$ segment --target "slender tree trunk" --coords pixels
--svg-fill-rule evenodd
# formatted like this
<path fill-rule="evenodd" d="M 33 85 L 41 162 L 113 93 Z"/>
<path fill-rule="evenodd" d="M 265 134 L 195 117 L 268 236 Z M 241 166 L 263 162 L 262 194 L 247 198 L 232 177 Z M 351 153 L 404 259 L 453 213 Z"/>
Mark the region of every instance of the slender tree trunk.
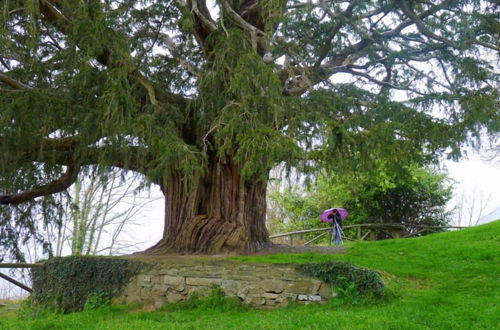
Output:
<path fill-rule="evenodd" d="M 185 178 L 178 173 L 165 177 L 163 191 L 165 195 L 165 226 L 162 240 L 145 252 L 149 254 L 158 254 L 172 252 L 193 252 L 213 254 L 224 253 L 254 251 L 270 245 L 268 234 L 265 224 L 266 200 L 266 192 L 267 180 L 244 180 L 240 175 L 237 167 L 230 161 L 224 163 L 216 159 L 211 164 L 207 175 L 193 184 L 187 184 Z"/>

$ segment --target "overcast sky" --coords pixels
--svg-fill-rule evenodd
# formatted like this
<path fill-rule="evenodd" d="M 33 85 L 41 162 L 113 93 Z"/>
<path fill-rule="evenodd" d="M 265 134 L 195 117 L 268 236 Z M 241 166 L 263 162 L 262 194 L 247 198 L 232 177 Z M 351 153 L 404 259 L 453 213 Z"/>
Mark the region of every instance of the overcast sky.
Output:
<path fill-rule="evenodd" d="M 500 206 L 500 166 L 498 163 L 482 161 L 477 154 L 472 154 L 468 159 L 464 159 L 459 162 L 455 162 L 447 161 L 443 164 L 448 171 L 450 177 L 456 181 L 455 190 L 455 197 L 452 201 L 453 204 L 459 202 L 462 194 L 470 198 L 475 198 L 478 204 L 482 198 L 483 203 L 487 202 L 482 213 L 483 216 L 489 213 Z"/>

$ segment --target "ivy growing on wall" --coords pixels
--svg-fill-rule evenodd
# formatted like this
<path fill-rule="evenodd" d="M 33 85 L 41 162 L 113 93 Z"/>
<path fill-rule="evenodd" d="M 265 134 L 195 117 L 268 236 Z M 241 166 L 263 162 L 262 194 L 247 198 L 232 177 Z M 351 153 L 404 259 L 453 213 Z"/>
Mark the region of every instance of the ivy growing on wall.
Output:
<path fill-rule="evenodd" d="M 129 281 L 132 276 L 136 274 L 141 264 L 125 259 L 118 258 L 86 257 L 65 257 L 63 258 L 53 258 L 44 263 L 42 267 L 34 268 L 32 272 L 33 286 L 33 299 L 35 303 L 45 307 L 54 307 L 64 312 L 79 311 L 83 309 L 88 298 L 97 295 L 105 295 L 111 298 L 119 295 L 122 289 Z"/>
<path fill-rule="evenodd" d="M 359 267 L 347 262 L 337 261 L 333 261 L 331 262 L 313 263 L 301 264 L 297 266 L 298 270 L 306 274 L 317 278 L 331 285 L 335 288 L 342 290 L 354 289 L 361 295 L 365 296 L 382 297 L 384 296 L 386 292 L 384 283 L 379 273 L 378 272 L 361 267 Z"/>

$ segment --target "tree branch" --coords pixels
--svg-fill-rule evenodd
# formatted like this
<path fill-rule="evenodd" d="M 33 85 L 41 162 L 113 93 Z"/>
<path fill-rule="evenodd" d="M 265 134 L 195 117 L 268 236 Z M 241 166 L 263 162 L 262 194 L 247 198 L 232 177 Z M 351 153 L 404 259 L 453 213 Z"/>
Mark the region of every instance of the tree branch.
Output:
<path fill-rule="evenodd" d="M 155 91 L 152 85 L 145 76 L 140 73 L 134 65 L 131 65 L 131 59 L 130 54 L 121 54 L 124 56 L 111 56 L 115 50 L 107 48 L 104 48 L 100 53 L 95 56 L 96 60 L 101 64 L 108 67 L 117 67 L 127 65 L 129 68 L 129 78 L 135 81 L 145 89 L 149 97 L 150 103 L 156 106 L 158 103 Z M 40 0 L 40 10 L 43 15 L 45 20 L 57 27 L 61 32 L 67 35 L 70 29 L 72 23 L 71 19 L 66 16 L 58 9 L 57 5 L 59 4 L 60 0 Z M 77 40 L 74 42 L 79 46 L 79 41 Z"/>
<path fill-rule="evenodd" d="M 70 19 L 65 16 L 55 5 L 60 1 L 56 0 L 40 0 L 39 3 L 41 13 L 43 14 L 46 20 L 54 24 L 65 34 L 68 32 L 71 23 Z"/>
<path fill-rule="evenodd" d="M 443 83 L 432 77 L 428 74 L 421 70 L 420 70 L 409 63 L 409 61 L 408 61 L 404 64 L 419 74 L 423 76 L 433 83 L 442 87 L 448 90 L 454 90 L 454 88 L 453 84 L 451 84 L 446 75 L 446 73 L 445 72 L 445 76 L 450 85 L 448 86 Z"/>
<path fill-rule="evenodd" d="M 437 5 L 432 6 L 427 10 L 421 13 L 417 16 L 419 20 L 422 20 L 432 15 L 445 8 L 453 2 L 452 0 L 446 0 Z M 399 35 L 401 31 L 405 28 L 414 24 L 416 23 L 411 19 L 408 20 L 402 23 L 392 30 L 383 33 L 382 35 L 387 37 L 391 37 Z M 402 0 L 398 0 L 396 2 L 400 1 Z"/>
<path fill-rule="evenodd" d="M 327 37 L 326 42 L 321 49 L 314 65 L 314 67 L 320 67 L 321 63 L 326 57 L 332 46 L 332 42 L 334 38 L 340 30 L 345 23 L 347 19 L 351 17 L 354 9 L 358 2 L 357 0 L 353 0 L 345 11 L 342 16 L 338 17 L 338 22 L 334 26 Z M 327 9 L 324 10 L 328 13 Z"/>
<path fill-rule="evenodd" d="M 85 146 L 85 155 L 83 159 L 78 159 L 79 166 L 94 165 L 100 164 L 146 174 L 149 170 L 148 166 L 154 159 L 146 153 L 147 149 L 142 147 L 132 146 L 117 151 L 113 146 Z M 78 155 L 78 150 L 81 146 L 78 137 L 67 137 L 63 138 L 43 138 L 38 142 L 30 145 L 30 149 L 20 147 L 19 153 L 23 156 L 19 159 L 23 162 L 34 162 L 51 163 L 61 165 L 69 166 L 74 163 L 75 155 Z M 0 135 L 0 144 L 5 139 Z M 114 155 L 110 159 L 105 155 Z M 141 159 L 140 155 L 144 156 Z"/>
<path fill-rule="evenodd" d="M 179 54 L 176 48 L 172 39 L 168 34 L 164 33 L 159 33 L 159 36 L 162 41 L 170 52 L 174 58 L 176 58 L 184 69 L 193 75 L 199 77 L 200 73 L 198 69 L 190 63 L 183 57 Z"/>
<path fill-rule="evenodd" d="M 11 70 L 11 68 L 10 64 L 6 61 L 5 60 L 3 57 L 0 57 L 0 62 L 7 70 Z"/>
<path fill-rule="evenodd" d="M 45 196 L 63 191 L 67 189 L 76 181 L 79 171 L 79 167 L 74 164 L 69 164 L 66 171 L 60 178 L 49 183 L 21 193 L 13 195 L 0 195 L 0 205 L 7 205 L 5 204 L 16 205 L 25 202 L 29 201 L 38 197 Z"/>
<path fill-rule="evenodd" d="M 209 53 L 209 49 L 205 49 L 205 41 L 208 36 L 212 33 L 217 30 L 217 26 L 211 17 L 207 7 L 204 1 L 198 0 L 176 0 L 175 2 L 180 11 L 184 13 L 185 16 L 189 16 L 192 23 L 193 21 L 194 35 L 200 46 L 205 53 Z"/>
<path fill-rule="evenodd" d="M 475 40 L 472 42 L 483 47 L 488 48 L 500 52 L 500 48 L 499 46 L 491 45 L 493 44 L 488 44 L 484 42 L 477 40 Z"/>
<path fill-rule="evenodd" d="M 402 0 L 398 0 L 395 2 L 405 15 L 407 15 L 417 27 L 418 30 L 424 35 L 430 38 L 441 42 L 453 48 L 458 48 L 457 44 L 453 41 L 435 34 L 427 28 L 421 18 L 414 13 L 407 5 L 406 1 Z"/>
<path fill-rule="evenodd" d="M 0 72 L 0 81 L 4 83 L 12 88 L 16 90 L 24 90 L 29 89 L 29 86 L 26 85 L 11 78 L 3 73 Z"/>
<path fill-rule="evenodd" d="M 361 72 L 350 69 L 346 69 L 342 71 L 357 76 L 362 77 L 376 84 L 394 89 L 401 90 L 405 90 L 413 92 L 420 95 L 424 95 L 424 94 L 414 89 L 410 88 L 410 84 L 403 86 L 396 85 L 383 81 L 377 79 L 364 72 Z"/>
<path fill-rule="evenodd" d="M 332 39 L 342 26 L 349 22 L 348 18 L 353 15 L 354 6 L 356 1 L 351 2 L 341 18 L 337 18 L 342 21 L 333 26 L 333 28 L 329 36 L 328 42 L 321 48 L 320 55 L 316 60 L 314 66 L 306 70 L 311 73 L 310 82 L 314 85 L 327 79 L 334 74 L 340 72 L 350 73 L 361 77 L 361 72 L 352 71 L 353 65 L 355 61 L 365 55 L 368 48 L 375 44 L 379 44 L 383 48 L 387 47 L 382 42 L 395 37 L 404 37 L 399 34 L 403 29 L 434 14 L 450 5 L 452 1 L 446 0 L 439 4 L 433 5 L 428 9 L 419 14 L 415 14 L 408 20 L 400 24 L 393 29 L 382 33 L 374 31 L 357 31 L 361 33 L 361 40 L 331 58 L 328 63 L 320 64 L 327 56 Z M 378 80 L 366 74 L 365 78 L 376 83 L 390 88 L 405 89 L 403 86 L 392 85 Z M 425 42 L 421 39 L 420 42 Z M 415 92 L 420 94 L 417 90 Z"/>
<path fill-rule="evenodd" d="M 200 20 L 202 24 L 203 25 L 211 32 L 212 32 L 218 29 L 217 28 L 212 18 L 211 17 L 209 12 L 204 1 L 196 0 L 192 0 L 191 3 L 191 10 Z"/>
<path fill-rule="evenodd" d="M 223 0 L 221 0 L 222 7 L 224 13 L 228 14 L 228 16 L 232 19 L 235 24 L 244 30 L 250 33 L 250 34 L 254 34 L 261 37 L 265 35 L 263 31 L 249 23 L 244 19 L 235 11 L 233 9 L 227 1 Z"/>

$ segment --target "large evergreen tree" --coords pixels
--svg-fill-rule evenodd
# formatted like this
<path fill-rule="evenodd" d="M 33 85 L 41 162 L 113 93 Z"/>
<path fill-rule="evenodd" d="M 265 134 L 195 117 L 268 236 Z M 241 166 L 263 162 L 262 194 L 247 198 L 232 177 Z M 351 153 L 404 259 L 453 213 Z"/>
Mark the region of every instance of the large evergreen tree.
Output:
<path fill-rule="evenodd" d="M 95 0 L 2 0 L 0 18 L 0 244 L 8 244 L 35 231 L 34 215 L 44 211 L 47 220 L 58 207 L 52 195 L 69 189 L 78 174 L 93 164 L 139 172 L 161 187 L 165 197 L 165 223 L 163 239 L 148 252 L 185 251 L 213 253 L 257 249 L 269 243 L 265 222 L 266 186 L 270 169 L 280 162 L 309 172 L 314 166 L 332 166 L 351 170 L 369 165 L 379 157 L 402 158 L 428 156 L 447 148 L 456 154 L 461 143 L 484 128 L 499 131 L 497 76 L 493 67 L 498 59 L 500 26 L 497 1 L 469 0 L 383 0 L 379 1 L 281 0 L 173 0 L 169 1 Z"/>

